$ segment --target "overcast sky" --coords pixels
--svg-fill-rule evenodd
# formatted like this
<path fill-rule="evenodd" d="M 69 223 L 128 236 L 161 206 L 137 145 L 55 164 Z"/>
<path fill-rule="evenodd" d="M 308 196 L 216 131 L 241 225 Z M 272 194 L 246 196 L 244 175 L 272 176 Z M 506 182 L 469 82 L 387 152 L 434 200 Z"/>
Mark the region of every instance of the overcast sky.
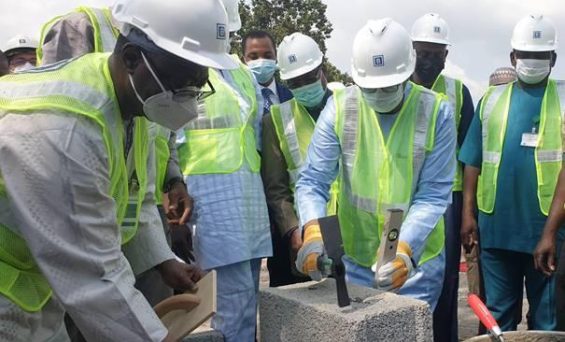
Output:
<path fill-rule="evenodd" d="M 520 18 L 531 13 L 541 13 L 551 18 L 556 26 L 559 37 L 562 43 L 557 51 L 559 55 L 556 66 L 552 73 L 553 78 L 565 78 L 565 5 L 563 0 L 323 0 L 328 6 L 327 14 L 334 27 L 331 39 L 327 42 L 329 59 L 342 70 L 349 72 L 351 56 L 351 43 L 357 31 L 370 19 L 391 17 L 400 22 L 409 30 L 415 19 L 428 12 L 436 12 L 446 19 L 450 27 L 452 44 L 448 58 L 447 73 L 460 78 L 467 84 L 476 100 L 481 95 L 488 81 L 488 76 L 496 67 L 509 65 L 510 39 L 513 27 Z M 114 0 L 0 0 L 0 46 L 2 47 L 9 38 L 20 33 L 38 36 L 41 24 L 56 15 L 65 13 L 80 5 L 105 6 L 112 4 Z"/>

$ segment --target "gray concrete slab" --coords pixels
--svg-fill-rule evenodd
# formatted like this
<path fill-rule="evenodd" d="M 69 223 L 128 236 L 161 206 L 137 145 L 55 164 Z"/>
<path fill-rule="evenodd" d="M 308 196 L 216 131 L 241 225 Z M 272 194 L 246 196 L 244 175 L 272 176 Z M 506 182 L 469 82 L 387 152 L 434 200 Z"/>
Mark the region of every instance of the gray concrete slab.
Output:
<path fill-rule="evenodd" d="M 261 290 L 260 303 L 260 321 L 261 341 L 267 342 L 290 341 L 372 342 L 377 341 L 433 341 L 432 320 L 428 305 L 424 302 L 373 289 L 348 284 L 349 294 L 353 301 L 351 307 L 341 308 L 337 306 L 335 283 L 334 279 L 327 279 L 319 283 L 313 282 L 298 284 L 277 288 L 265 288 Z"/>

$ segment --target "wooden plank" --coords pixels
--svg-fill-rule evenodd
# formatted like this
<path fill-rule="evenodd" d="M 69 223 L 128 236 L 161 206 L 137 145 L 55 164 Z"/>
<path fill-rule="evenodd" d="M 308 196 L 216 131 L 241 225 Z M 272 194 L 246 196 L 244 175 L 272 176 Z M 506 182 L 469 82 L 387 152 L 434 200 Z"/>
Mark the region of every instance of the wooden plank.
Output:
<path fill-rule="evenodd" d="M 180 340 L 202 324 L 215 314 L 217 309 L 216 276 L 216 271 L 211 271 L 197 283 L 198 287 L 197 291 L 191 294 L 195 295 L 200 299 L 200 303 L 189 311 L 187 310 L 173 310 L 163 316 L 161 320 L 168 330 L 171 337 Z"/>

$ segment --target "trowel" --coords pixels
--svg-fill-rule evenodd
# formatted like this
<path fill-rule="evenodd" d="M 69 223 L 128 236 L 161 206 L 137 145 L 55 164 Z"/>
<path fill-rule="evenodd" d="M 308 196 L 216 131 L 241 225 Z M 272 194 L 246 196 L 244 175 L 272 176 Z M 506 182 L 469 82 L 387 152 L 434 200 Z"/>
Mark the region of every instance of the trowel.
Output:
<path fill-rule="evenodd" d="M 344 254 L 343 244 L 338 217 L 334 215 L 318 219 L 323 241 L 327 255 L 327 258 L 323 257 L 318 257 L 318 268 L 328 270 L 329 268 L 329 273 L 334 277 L 336 282 L 338 306 L 343 307 L 350 305 L 350 300 L 345 279 L 345 266 L 343 263 L 342 258 Z M 332 261 L 327 260 L 328 258 Z"/>
<path fill-rule="evenodd" d="M 474 294 L 469 294 L 468 299 L 468 303 L 471 308 L 475 314 L 481 322 L 487 329 L 492 341 L 495 342 L 504 342 L 504 336 L 502 331 L 498 324 L 486 306 L 478 296 Z"/>

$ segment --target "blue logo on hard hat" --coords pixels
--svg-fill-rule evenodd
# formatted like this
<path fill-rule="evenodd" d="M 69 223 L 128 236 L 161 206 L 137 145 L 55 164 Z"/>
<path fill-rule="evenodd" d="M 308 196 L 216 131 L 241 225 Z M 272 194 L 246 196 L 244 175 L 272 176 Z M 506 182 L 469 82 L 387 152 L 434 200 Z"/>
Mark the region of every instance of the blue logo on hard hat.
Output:
<path fill-rule="evenodd" d="M 373 66 L 376 67 L 383 67 L 385 64 L 384 59 L 384 55 L 375 55 L 377 56 L 373 56 Z"/>
<path fill-rule="evenodd" d="M 297 61 L 297 56 L 293 54 L 294 55 L 289 55 L 288 58 L 290 64 L 296 63 Z"/>
<path fill-rule="evenodd" d="M 533 31 L 533 39 L 540 39 L 542 35 L 542 32 L 540 31 Z"/>
<path fill-rule="evenodd" d="M 438 26 L 434 26 L 434 32 L 437 33 L 441 33 L 441 28 Z"/>
<path fill-rule="evenodd" d="M 227 25 L 218 23 L 217 26 L 217 39 L 222 40 L 226 40 L 226 26 Z"/>

